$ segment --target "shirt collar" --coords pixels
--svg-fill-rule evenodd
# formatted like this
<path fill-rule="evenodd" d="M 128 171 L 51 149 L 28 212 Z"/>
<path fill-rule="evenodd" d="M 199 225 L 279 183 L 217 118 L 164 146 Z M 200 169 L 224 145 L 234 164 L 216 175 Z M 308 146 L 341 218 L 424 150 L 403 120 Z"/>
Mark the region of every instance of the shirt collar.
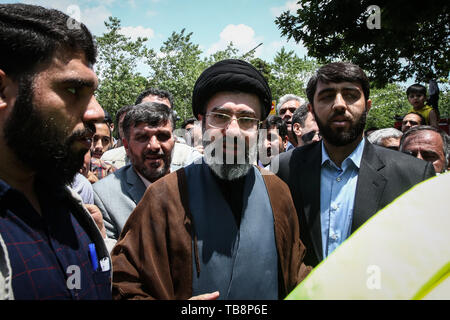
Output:
<path fill-rule="evenodd" d="M 1 198 L 6 195 L 7 192 L 13 188 L 11 186 L 1 179 L 0 180 L 0 198 Z"/>
<path fill-rule="evenodd" d="M 361 141 L 349 156 L 342 162 L 342 166 L 344 167 L 346 162 L 347 164 L 350 160 L 357 168 L 360 168 L 361 161 L 364 148 L 365 144 L 365 140 L 364 137 Z M 322 156 L 322 160 L 321 165 L 323 166 L 324 163 L 328 161 L 334 164 L 334 163 L 330 158 L 324 146 L 324 144 L 323 139 L 321 143 Z"/>
<path fill-rule="evenodd" d="M 145 178 L 136 170 L 137 175 L 138 175 L 144 184 L 147 189 L 148 187 L 151 183 L 150 181 Z"/>

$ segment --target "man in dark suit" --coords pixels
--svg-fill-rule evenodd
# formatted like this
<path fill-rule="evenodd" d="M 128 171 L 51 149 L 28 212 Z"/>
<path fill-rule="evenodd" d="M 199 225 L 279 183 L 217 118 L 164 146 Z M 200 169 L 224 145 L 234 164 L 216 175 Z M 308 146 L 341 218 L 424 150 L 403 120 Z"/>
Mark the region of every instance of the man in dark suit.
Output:
<path fill-rule="evenodd" d="M 93 185 L 94 193 L 94 202 L 99 208 L 102 213 L 108 238 L 118 239 L 123 227 L 131 213 L 141 199 L 149 185 L 170 172 L 170 166 L 175 140 L 173 133 L 175 125 L 171 110 L 164 104 L 157 102 L 147 102 L 137 105 L 128 111 L 123 121 L 124 136 L 122 141 L 131 163 L 121 168 Z"/>
<path fill-rule="evenodd" d="M 301 239 L 307 249 L 305 264 L 315 266 L 326 257 L 358 228 L 374 214 L 417 183 L 435 175 L 433 166 L 427 162 L 418 160 L 395 151 L 373 145 L 363 138 L 366 116 L 371 106 L 369 82 L 362 69 L 351 63 L 337 62 L 322 66 L 309 81 L 307 88 L 308 107 L 314 115 L 323 138 L 322 142 L 318 142 L 294 149 L 279 156 L 279 164 L 271 167 L 289 186 L 299 218 Z"/>

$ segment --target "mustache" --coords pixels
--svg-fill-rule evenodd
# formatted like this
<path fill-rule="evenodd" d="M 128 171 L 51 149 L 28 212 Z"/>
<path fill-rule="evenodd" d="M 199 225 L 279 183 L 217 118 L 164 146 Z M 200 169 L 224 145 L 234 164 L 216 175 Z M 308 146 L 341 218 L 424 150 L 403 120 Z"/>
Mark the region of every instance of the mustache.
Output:
<path fill-rule="evenodd" d="M 85 128 L 83 129 L 77 130 L 72 133 L 70 137 L 70 141 L 71 140 L 90 139 L 94 135 L 96 131 L 95 124 L 92 122 L 88 122 L 84 123 Z"/>
<path fill-rule="evenodd" d="M 162 150 L 156 151 L 148 150 L 143 152 L 143 157 L 152 156 L 159 156 L 160 158 L 164 157 L 164 152 Z"/>

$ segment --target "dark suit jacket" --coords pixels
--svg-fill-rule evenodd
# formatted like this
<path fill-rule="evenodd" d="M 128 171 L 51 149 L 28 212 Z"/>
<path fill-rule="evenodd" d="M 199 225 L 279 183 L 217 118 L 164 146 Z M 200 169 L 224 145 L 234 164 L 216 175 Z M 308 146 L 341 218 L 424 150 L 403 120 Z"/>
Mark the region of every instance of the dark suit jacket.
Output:
<path fill-rule="evenodd" d="M 400 195 L 416 184 L 436 175 L 432 164 L 415 158 L 397 151 L 373 145 L 366 140 L 358 176 L 354 206 L 353 219 L 351 231 L 352 233 L 378 211 L 387 205 Z M 315 266 L 323 260 L 321 232 L 320 209 L 320 184 L 321 162 L 321 142 L 317 142 L 280 154 L 279 159 L 279 168 L 276 174 L 288 184 L 299 218 L 301 239 L 307 249 L 305 264 Z"/>

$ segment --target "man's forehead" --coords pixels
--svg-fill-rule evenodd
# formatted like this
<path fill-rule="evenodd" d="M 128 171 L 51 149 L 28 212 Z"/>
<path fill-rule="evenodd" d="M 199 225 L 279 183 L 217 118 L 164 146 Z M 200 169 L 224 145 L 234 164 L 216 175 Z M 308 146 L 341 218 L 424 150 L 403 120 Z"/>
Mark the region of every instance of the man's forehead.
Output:
<path fill-rule="evenodd" d="M 161 97 L 157 95 L 148 95 L 142 99 L 142 103 L 147 102 L 157 102 L 162 103 L 166 105 L 170 108 L 171 108 L 170 102 L 168 98 L 164 97 Z"/>
<path fill-rule="evenodd" d="M 41 66 L 37 73 L 37 77 L 51 78 L 58 82 L 65 82 L 72 81 L 77 82 L 81 85 L 91 87 L 96 90 L 98 83 L 98 79 L 92 67 L 87 60 L 84 53 L 80 52 L 74 52 L 70 53 L 58 51 L 47 64 Z"/>
<path fill-rule="evenodd" d="M 407 114 L 404 118 L 404 120 L 416 120 L 420 121 L 421 119 L 419 115 L 415 114 Z"/>
<path fill-rule="evenodd" d="M 281 106 L 280 110 L 281 109 L 293 107 L 297 107 L 296 108 L 300 106 L 300 102 L 297 100 L 290 100 L 286 102 Z"/>
<path fill-rule="evenodd" d="M 443 146 L 443 142 L 441 136 L 436 132 L 429 130 L 424 130 L 414 133 L 405 139 L 405 145 L 419 144 L 426 145 L 424 144 L 431 145 L 439 145 Z"/>
<path fill-rule="evenodd" d="M 316 94 L 318 94 L 323 91 L 334 90 L 336 90 L 335 91 L 348 89 L 353 90 L 357 90 L 362 91 L 362 86 L 357 82 L 350 82 L 346 81 L 342 82 L 324 82 L 320 80 L 319 80 L 317 84 L 316 90 Z"/>
<path fill-rule="evenodd" d="M 133 127 L 135 131 L 144 132 L 164 131 L 171 131 L 172 127 L 170 121 L 167 121 L 163 122 L 159 122 L 159 123 L 155 125 L 145 122 L 140 122 L 138 123 Z"/>
<path fill-rule="evenodd" d="M 261 115 L 262 107 L 260 101 L 257 95 L 251 93 L 237 92 L 218 92 L 211 97 L 208 102 L 206 108 L 206 112 L 217 111 L 231 111 L 231 109 L 238 112 L 253 113 L 257 116 Z"/>

